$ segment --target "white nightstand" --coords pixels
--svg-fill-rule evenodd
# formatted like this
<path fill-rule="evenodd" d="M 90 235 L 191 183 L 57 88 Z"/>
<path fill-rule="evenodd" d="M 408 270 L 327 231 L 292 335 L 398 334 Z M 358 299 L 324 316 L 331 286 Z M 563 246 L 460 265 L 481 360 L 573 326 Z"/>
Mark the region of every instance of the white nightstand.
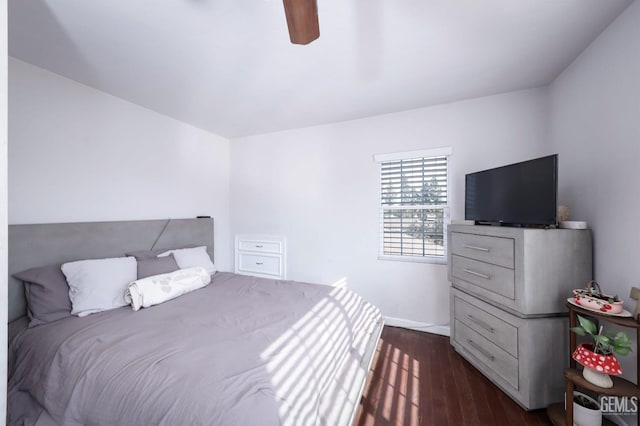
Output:
<path fill-rule="evenodd" d="M 275 279 L 286 279 L 286 239 L 281 236 L 251 235 L 236 235 L 235 240 L 235 273 Z"/>

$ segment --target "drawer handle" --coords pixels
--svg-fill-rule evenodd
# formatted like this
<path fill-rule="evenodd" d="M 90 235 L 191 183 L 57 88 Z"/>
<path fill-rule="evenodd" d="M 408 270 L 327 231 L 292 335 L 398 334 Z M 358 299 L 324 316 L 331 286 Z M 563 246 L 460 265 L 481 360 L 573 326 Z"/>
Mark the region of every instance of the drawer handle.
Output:
<path fill-rule="evenodd" d="M 495 329 L 485 322 L 479 319 L 478 319 L 471 315 L 467 315 L 468 319 L 469 319 L 481 327 L 488 331 L 492 333 L 494 333 Z"/>
<path fill-rule="evenodd" d="M 263 245 L 255 245 L 256 248 L 263 248 Z"/>
<path fill-rule="evenodd" d="M 495 362 L 495 357 L 488 352 L 473 341 L 471 339 L 467 339 L 467 343 L 487 358 L 493 362 L 494 360 Z"/>
<path fill-rule="evenodd" d="M 490 248 L 480 247 L 466 244 L 462 247 L 474 250 L 486 252 L 490 252 Z"/>
<path fill-rule="evenodd" d="M 263 265 L 263 262 L 256 262 L 256 265 Z"/>
<path fill-rule="evenodd" d="M 491 277 L 488 275 L 477 272 L 472 270 L 466 269 L 464 269 L 464 272 L 476 276 L 486 279 L 490 279 Z"/>

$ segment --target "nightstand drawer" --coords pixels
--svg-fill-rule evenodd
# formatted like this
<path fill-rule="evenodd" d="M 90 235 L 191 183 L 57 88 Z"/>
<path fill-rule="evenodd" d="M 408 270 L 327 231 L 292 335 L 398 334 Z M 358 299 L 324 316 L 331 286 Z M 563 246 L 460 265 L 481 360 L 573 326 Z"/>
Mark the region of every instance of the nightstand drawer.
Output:
<path fill-rule="evenodd" d="M 515 297 L 515 277 L 514 270 L 491 264 L 453 255 L 451 258 L 451 275 L 456 278 L 467 282 L 513 300 Z"/>
<path fill-rule="evenodd" d="M 456 319 L 455 324 L 455 335 L 453 339 L 475 358 L 484 364 L 517 390 L 519 388 L 518 367 L 518 360 Z"/>
<path fill-rule="evenodd" d="M 480 235 L 468 234 L 456 232 L 452 232 L 450 245 L 451 253 L 457 255 L 501 266 L 507 268 L 514 268 L 514 240 L 510 238 L 497 237 Z"/>
<path fill-rule="evenodd" d="M 238 258 L 238 273 L 254 273 L 268 275 L 272 275 L 275 277 L 282 277 L 282 267 L 281 256 L 275 255 L 259 254 L 239 253 Z"/>
<path fill-rule="evenodd" d="M 238 250 L 243 251 L 248 251 L 268 253 L 283 253 L 282 243 L 279 241 L 267 241 L 244 239 L 238 240 Z"/>
<path fill-rule="evenodd" d="M 517 328 L 484 310 L 459 298 L 454 296 L 454 318 L 497 345 L 513 356 L 518 358 L 518 333 Z"/>

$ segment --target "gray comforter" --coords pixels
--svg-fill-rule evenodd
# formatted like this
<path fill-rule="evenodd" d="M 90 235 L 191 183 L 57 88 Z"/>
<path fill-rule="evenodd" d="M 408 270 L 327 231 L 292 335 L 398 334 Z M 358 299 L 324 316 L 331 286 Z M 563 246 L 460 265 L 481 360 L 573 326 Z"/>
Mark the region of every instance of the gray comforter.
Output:
<path fill-rule="evenodd" d="M 79 318 L 71 317 L 23 331 L 13 341 L 10 348 L 9 417 L 10 424 L 119 425 L 278 425 L 336 424 L 345 422 L 345 407 L 359 403 L 353 400 L 354 379 L 366 374 L 362 362 L 367 345 L 381 320 L 379 310 L 349 290 L 319 285 L 270 280 L 217 272 L 209 286 L 164 303 L 135 312 L 126 307 Z"/>

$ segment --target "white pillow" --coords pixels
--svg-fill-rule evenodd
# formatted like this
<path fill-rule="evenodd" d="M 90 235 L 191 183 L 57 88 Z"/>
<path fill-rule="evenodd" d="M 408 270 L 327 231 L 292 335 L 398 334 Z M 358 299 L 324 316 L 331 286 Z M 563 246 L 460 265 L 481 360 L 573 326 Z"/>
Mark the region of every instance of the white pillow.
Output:
<path fill-rule="evenodd" d="M 71 314 L 81 317 L 94 313 L 116 308 L 127 305 L 124 294 L 128 284 L 137 279 L 137 263 L 134 257 L 115 258 L 84 260 L 66 263 L 61 266 L 62 271 L 66 277 L 69 285 L 69 295 L 72 305 Z"/>
<path fill-rule="evenodd" d="M 216 272 L 215 267 L 206 250 L 206 246 L 199 246 L 201 247 L 179 249 L 169 250 L 158 255 L 157 257 L 163 257 L 168 256 L 173 253 L 175 259 L 180 269 L 182 269 L 199 266 L 202 267 L 211 275 Z"/>
<path fill-rule="evenodd" d="M 134 311 L 168 301 L 187 293 L 201 288 L 210 283 L 211 277 L 203 267 L 195 267 L 191 268 L 181 269 L 173 272 L 147 277 L 133 282 L 129 284 L 125 294 L 125 300 L 130 303 Z"/>

